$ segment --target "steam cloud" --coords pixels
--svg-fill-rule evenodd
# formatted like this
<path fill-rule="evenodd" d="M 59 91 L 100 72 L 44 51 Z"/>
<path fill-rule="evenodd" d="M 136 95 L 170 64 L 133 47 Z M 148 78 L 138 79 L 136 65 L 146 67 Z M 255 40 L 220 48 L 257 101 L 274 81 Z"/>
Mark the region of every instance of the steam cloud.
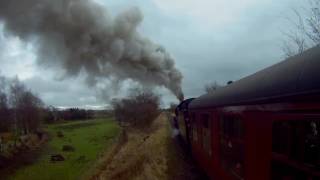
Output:
<path fill-rule="evenodd" d="M 182 100 L 183 96 L 181 88 L 182 75 L 176 68 L 173 60 L 164 48 L 152 42 L 148 39 L 140 35 L 137 31 L 137 26 L 141 23 L 143 16 L 138 8 L 131 8 L 113 18 L 108 13 L 104 7 L 90 0 L 0 0 L 0 21 L 4 22 L 4 27 L 6 31 L 15 35 L 26 41 L 33 41 L 37 44 L 38 52 L 37 60 L 38 64 L 48 67 L 58 67 L 63 69 L 66 77 L 78 76 L 80 72 L 85 72 L 88 85 L 99 89 L 99 84 L 107 79 L 113 82 L 119 82 L 125 80 L 130 79 L 146 86 L 164 86 L 176 95 L 178 99 Z"/>

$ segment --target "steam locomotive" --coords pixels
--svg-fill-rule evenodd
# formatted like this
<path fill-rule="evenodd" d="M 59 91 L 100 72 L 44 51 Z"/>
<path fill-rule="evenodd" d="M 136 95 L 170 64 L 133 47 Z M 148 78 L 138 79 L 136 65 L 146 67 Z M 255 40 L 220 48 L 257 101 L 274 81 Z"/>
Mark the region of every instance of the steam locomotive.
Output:
<path fill-rule="evenodd" d="M 213 93 L 203 95 L 197 98 L 184 100 L 176 107 L 177 122 L 181 136 L 188 145 L 196 162 L 206 173 L 211 179 L 226 180 L 271 180 L 320 180 L 320 45 L 304 52 L 235 82 L 217 90 Z"/>

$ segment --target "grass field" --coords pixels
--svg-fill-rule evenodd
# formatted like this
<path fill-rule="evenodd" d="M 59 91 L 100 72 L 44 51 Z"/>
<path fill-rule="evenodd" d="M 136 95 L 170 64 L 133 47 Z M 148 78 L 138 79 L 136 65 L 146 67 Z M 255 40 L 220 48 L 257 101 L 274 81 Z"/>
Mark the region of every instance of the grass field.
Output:
<path fill-rule="evenodd" d="M 112 153 L 106 153 L 104 158 L 102 158 L 101 168 L 97 172 L 91 179 L 92 180 L 102 179 L 121 180 L 128 180 L 133 179 L 138 180 L 145 179 L 149 180 L 169 179 L 167 180 L 184 179 L 193 180 L 202 179 L 206 180 L 206 178 L 196 167 L 190 156 L 180 144 L 178 144 L 177 138 L 173 138 L 171 126 L 168 118 L 172 118 L 169 114 L 163 113 L 151 124 L 151 128 L 147 130 L 127 129 L 127 142 L 122 144 L 120 148 L 115 148 L 116 151 Z"/>
<path fill-rule="evenodd" d="M 37 161 L 31 165 L 26 166 L 19 169 L 9 179 L 22 180 L 70 180 L 79 179 L 85 175 L 99 157 L 108 147 L 112 143 L 115 136 L 117 136 L 119 129 L 115 121 L 108 119 L 99 119 L 101 120 L 80 121 L 51 125 L 47 128 L 51 138 Z M 55 162 L 50 162 L 50 154 L 60 154 L 64 156 L 65 161 Z M 75 148 L 75 152 L 66 152 L 62 151 L 62 145 L 70 145 Z M 61 138 L 57 136 L 57 131 L 61 131 L 64 136 Z"/>

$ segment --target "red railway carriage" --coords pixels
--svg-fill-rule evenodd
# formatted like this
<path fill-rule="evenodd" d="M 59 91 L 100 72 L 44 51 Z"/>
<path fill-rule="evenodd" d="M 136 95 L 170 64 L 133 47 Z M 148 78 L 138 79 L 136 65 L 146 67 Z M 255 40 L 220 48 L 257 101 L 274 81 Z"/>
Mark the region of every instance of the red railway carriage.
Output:
<path fill-rule="evenodd" d="M 320 46 L 308 50 L 304 53 L 288 59 L 224 87 L 211 94 L 207 94 L 193 100 L 188 107 L 189 118 L 187 129 L 193 156 L 201 168 L 205 170 L 210 178 L 220 180 L 230 179 L 265 180 L 273 179 L 278 180 L 316 180 L 320 179 Z"/>

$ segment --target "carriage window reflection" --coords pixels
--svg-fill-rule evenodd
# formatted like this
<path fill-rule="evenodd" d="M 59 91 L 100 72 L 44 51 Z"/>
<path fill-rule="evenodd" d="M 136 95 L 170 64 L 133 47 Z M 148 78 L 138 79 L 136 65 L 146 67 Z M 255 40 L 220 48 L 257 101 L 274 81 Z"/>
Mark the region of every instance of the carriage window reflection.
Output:
<path fill-rule="evenodd" d="M 193 141 L 196 142 L 198 141 L 197 129 L 197 125 L 196 114 L 194 113 L 192 113 L 192 117 L 191 124 L 192 122 L 191 129 L 192 127 L 191 132 Z"/>
<path fill-rule="evenodd" d="M 273 128 L 272 132 L 273 140 L 272 148 L 273 154 L 272 173 L 274 178 L 280 179 L 284 177 L 293 177 L 310 178 L 314 178 L 309 176 L 310 172 L 316 172 L 320 170 L 320 138 L 319 134 L 320 126 L 320 120 L 288 120 L 286 121 L 277 121 L 273 123 Z M 303 165 L 307 165 L 307 169 L 303 168 L 302 169 Z M 294 169 L 287 172 L 286 169 Z M 282 169 L 277 167 L 282 166 Z"/>
<path fill-rule="evenodd" d="M 237 179 L 243 179 L 244 175 L 244 154 L 243 131 L 243 125 L 241 119 L 234 117 L 222 117 L 220 120 L 220 140 L 221 164 L 226 171 L 227 171 Z"/>
<path fill-rule="evenodd" d="M 202 139 L 203 143 L 202 141 L 203 148 L 207 153 L 207 154 L 211 156 L 212 152 L 211 145 L 211 139 L 210 122 L 210 115 L 208 114 L 203 114 L 201 115 L 202 127 Z"/>

